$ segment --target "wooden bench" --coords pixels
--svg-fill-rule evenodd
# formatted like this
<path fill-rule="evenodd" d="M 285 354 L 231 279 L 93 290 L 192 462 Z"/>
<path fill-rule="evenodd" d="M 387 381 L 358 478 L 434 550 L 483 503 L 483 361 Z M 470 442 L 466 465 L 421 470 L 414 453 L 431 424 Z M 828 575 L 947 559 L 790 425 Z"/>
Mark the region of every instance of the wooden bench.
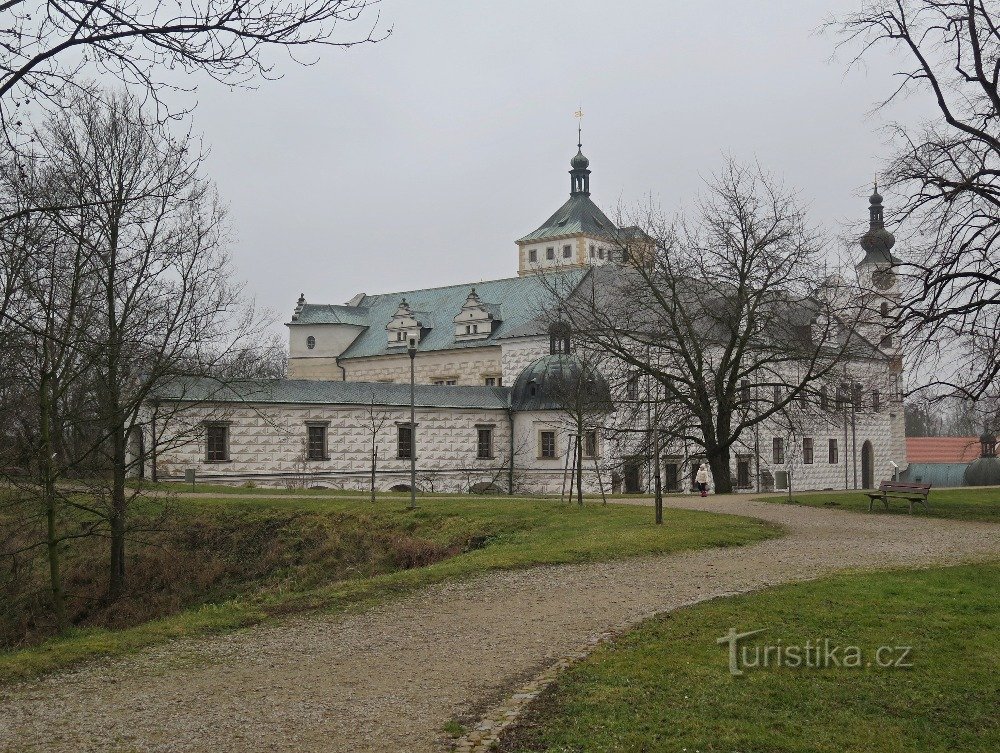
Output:
<path fill-rule="evenodd" d="M 895 498 L 906 499 L 909 504 L 909 511 L 912 515 L 914 502 L 924 505 L 925 511 L 929 510 L 927 498 L 931 489 L 931 484 L 910 483 L 891 481 L 882 481 L 877 492 L 866 492 L 870 499 L 869 511 L 872 511 L 875 500 L 882 501 L 887 511 L 889 498 Z"/>

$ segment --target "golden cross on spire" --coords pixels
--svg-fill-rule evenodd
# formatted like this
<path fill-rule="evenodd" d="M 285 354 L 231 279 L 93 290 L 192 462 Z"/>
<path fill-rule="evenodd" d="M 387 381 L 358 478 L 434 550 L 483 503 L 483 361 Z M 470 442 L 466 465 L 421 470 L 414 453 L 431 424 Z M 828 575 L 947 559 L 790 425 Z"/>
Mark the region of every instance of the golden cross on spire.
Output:
<path fill-rule="evenodd" d="M 584 114 L 581 103 L 581 105 L 575 113 L 575 116 L 578 120 L 578 149 L 582 149 L 582 121 Z"/>

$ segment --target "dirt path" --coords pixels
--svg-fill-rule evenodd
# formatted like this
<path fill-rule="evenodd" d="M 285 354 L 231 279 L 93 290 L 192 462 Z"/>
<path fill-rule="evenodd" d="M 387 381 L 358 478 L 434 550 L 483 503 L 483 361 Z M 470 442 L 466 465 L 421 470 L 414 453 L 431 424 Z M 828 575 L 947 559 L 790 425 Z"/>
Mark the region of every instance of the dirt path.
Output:
<path fill-rule="evenodd" d="M 474 716 L 596 633 L 693 602 L 841 569 L 956 562 L 1000 557 L 1000 526 L 904 516 L 866 515 L 804 507 L 764 504 L 736 496 L 668 500 L 669 505 L 749 515 L 787 525 L 790 536 L 739 549 L 716 549 L 590 565 L 549 567 L 489 574 L 461 584 L 436 586 L 357 616 L 304 618 L 219 637 L 176 642 L 123 660 L 109 661 L 0 691 L 0 752 L 170 751 L 226 753 L 230 751 L 425 752 L 442 750 L 441 727 L 454 716 Z"/>

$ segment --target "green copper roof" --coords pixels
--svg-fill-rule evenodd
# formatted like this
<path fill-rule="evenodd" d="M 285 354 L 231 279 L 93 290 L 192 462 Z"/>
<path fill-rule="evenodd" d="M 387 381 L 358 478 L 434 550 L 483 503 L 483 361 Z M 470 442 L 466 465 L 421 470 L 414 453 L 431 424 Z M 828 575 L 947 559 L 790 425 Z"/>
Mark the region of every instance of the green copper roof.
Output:
<path fill-rule="evenodd" d="M 597 237 L 613 237 L 617 229 L 615 225 L 590 198 L 588 194 L 579 193 L 571 196 L 562 207 L 558 210 L 540 227 L 531 233 L 521 238 L 518 242 L 527 242 L 561 236 L 581 233 Z"/>
<path fill-rule="evenodd" d="M 370 405 L 387 406 L 410 406 L 410 384 L 277 379 L 269 380 L 242 380 L 230 383 L 222 383 L 216 380 L 200 378 L 191 380 L 179 380 L 161 390 L 156 399 L 163 401 L 265 404 Z M 418 385 L 415 386 L 415 406 L 420 407 L 464 408 L 477 409 L 506 409 L 509 405 L 510 389 L 505 387 Z"/>
<path fill-rule="evenodd" d="M 539 317 L 554 301 L 553 290 L 564 296 L 575 288 L 586 273 L 585 269 L 578 268 L 544 274 L 469 283 L 444 287 L 364 296 L 357 307 L 304 304 L 297 319 L 290 324 L 360 324 L 366 327 L 339 358 L 345 359 L 405 352 L 399 347 L 389 348 L 386 328 L 404 297 L 418 319 L 432 329 L 426 330 L 418 347 L 418 351 L 427 351 L 497 345 L 497 338 Z M 486 307 L 500 322 L 487 337 L 480 340 L 455 341 L 453 319 L 461 310 L 472 288 Z"/>
<path fill-rule="evenodd" d="M 323 323 L 323 324 L 338 323 L 362 326 L 368 326 L 367 313 L 367 308 L 330 304 L 304 304 L 294 323 L 302 324 Z"/>

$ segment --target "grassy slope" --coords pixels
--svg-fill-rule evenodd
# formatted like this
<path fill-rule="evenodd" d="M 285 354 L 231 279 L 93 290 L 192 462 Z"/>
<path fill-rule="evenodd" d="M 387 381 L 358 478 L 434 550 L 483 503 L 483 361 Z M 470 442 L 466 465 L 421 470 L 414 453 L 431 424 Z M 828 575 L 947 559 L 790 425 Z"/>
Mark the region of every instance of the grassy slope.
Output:
<path fill-rule="evenodd" d="M 989 752 L 1000 750 L 1000 693 L 996 679 L 1000 671 L 1000 604 L 995 589 L 1000 577 L 998 564 L 901 572 L 844 575 L 701 604 L 650 621 L 570 670 L 533 706 L 521 725 L 503 741 L 502 751 L 598 752 L 737 751 L 743 753 L 844 752 L 885 753 Z M 753 641 L 799 645 L 825 637 L 842 646 L 855 645 L 872 650 L 882 645 L 913 645 L 913 669 L 757 669 L 735 679 L 727 672 L 727 648 L 715 643 L 731 627 L 744 631 L 765 627 L 767 631 Z"/>
<path fill-rule="evenodd" d="M 292 579 L 220 603 L 208 604 L 132 628 L 115 631 L 100 629 L 79 630 L 32 648 L 0 654 L 0 683 L 26 678 L 98 656 L 115 656 L 170 638 L 218 632 L 253 624 L 277 615 L 312 609 L 336 610 L 360 606 L 445 579 L 466 577 L 489 569 L 526 567 L 537 564 L 583 562 L 704 547 L 743 545 L 781 534 L 778 529 L 750 519 L 668 509 L 663 527 L 651 525 L 651 511 L 640 507 L 588 505 L 582 508 L 547 502 L 483 498 L 423 499 L 416 511 L 405 510 L 403 501 L 376 504 L 333 498 L 310 500 L 231 496 L 214 499 L 184 499 L 178 503 L 193 511 L 230 507 L 243 515 L 315 511 L 362 516 L 366 526 L 389 526 L 440 544 L 473 540 L 478 547 L 432 565 L 367 577 L 358 577 L 317 585 L 314 577 L 303 581 Z"/>
<path fill-rule="evenodd" d="M 1000 488 L 962 488 L 964 489 L 931 490 L 929 501 L 929 511 L 925 512 L 922 506 L 915 505 L 913 514 L 931 517 L 1000 523 Z M 849 491 L 816 493 L 793 493 L 794 503 L 818 507 L 830 507 L 868 513 L 869 498 L 865 493 Z M 909 514 L 906 500 L 890 500 L 888 513 L 880 502 L 876 502 L 874 512 L 880 514 Z M 787 497 L 767 497 L 766 502 L 787 503 Z"/>

